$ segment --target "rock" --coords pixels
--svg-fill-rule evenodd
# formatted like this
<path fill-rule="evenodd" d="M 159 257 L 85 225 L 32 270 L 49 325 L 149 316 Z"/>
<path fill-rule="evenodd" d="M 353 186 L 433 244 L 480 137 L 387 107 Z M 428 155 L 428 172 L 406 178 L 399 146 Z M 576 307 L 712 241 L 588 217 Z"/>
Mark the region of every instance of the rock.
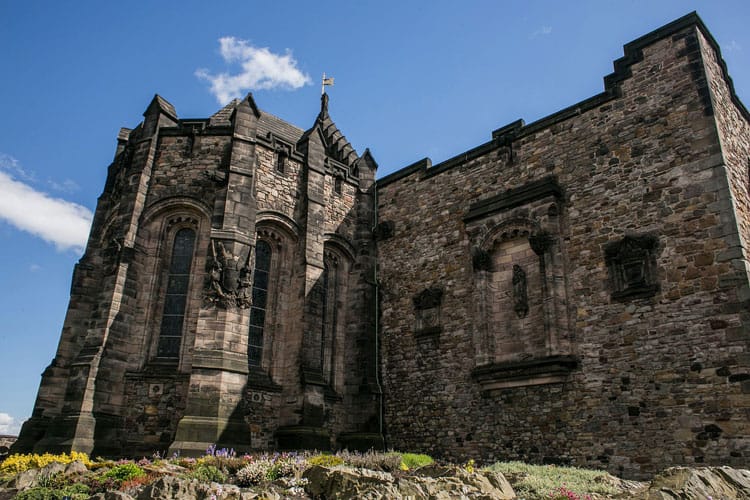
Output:
<path fill-rule="evenodd" d="M 10 500 L 16 497 L 18 492 L 19 491 L 14 488 L 7 489 L 5 488 L 0 488 L 0 500 Z"/>
<path fill-rule="evenodd" d="M 673 467 L 666 470 L 654 477 L 648 489 L 642 492 L 638 492 L 634 497 L 638 499 L 649 500 L 663 500 L 678 498 L 687 500 L 712 498 L 716 500 L 741 499 L 750 499 L 750 470 L 721 467 L 690 468 L 682 467 Z"/>
<path fill-rule="evenodd" d="M 214 495 L 217 500 L 234 499 L 241 499 L 242 493 L 238 487 L 234 485 L 220 485 L 217 483 L 206 484 L 196 480 L 170 476 L 164 476 L 153 483 L 145 487 L 137 496 L 137 500 L 150 500 L 154 499 L 163 500 L 182 500 L 207 499 Z"/>
<path fill-rule="evenodd" d="M 331 469 L 318 466 L 305 470 L 304 476 L 310 483 L 304 488 L 310 496 L 331 499 L 359 498 L 366 499 L 386 498 L 393 499 L 436 499 L 470 498 L 487 499 L 512 499 L 516 496 L 511 486 L 501 474 L 483 471 L 470 473 L 462 469 L 454 467 L 431 467 L 421 471 L 421 475 L 395 477 L 388 473 L 369 470 L 340 467 Z"/>
<path fill-rule="evenodd" d="M 186 468 L 178 465 L 167 462 L 163 462 L 157 465 L 153 464 L 144 466 L 143 469 L 148 472 L 153 472 L 159 474 L 177 475 L 186 472 L 187 470 Z"/>
<path fill-rule="evenodd" d="M 66 469 L 66 465 L 58 462 L 52 462 L 40 469 L 39 476 L 44 476 L 49 477 L 59 473 L 64 473 Z"/>
<path fill-rule="evenodd" d="M 407 477 L 398 479 L 399 490 L 404 496 L 413 495 L 417 498 L 434 499 L 471 498 L 494 500 L 503 500 L 516 498 L 515 491 L 501 473 L 479 471 L 470 473 L 460 468 L 456 468 L 443 477 Z M 423 495 L 416 494 L 417 489 L 422 491 Z"/>
<path fill-rule="evenodd" d="M 75 461 L 70 463 L 65 467 L 64 474 L 67 475 L 79 475 L 88 472 L 88 469 L 84 463 L 80 461 Z"/>
<path fill-rule="evenodd" d="M 114 490 L 112 491 L 108 491 L 104 493 L 99 493 L 95 495 L 91 496 L 89 500 L 134 500 L 132 496 L 126 493 L 121 491 Z"/>
<path fill-rule="evenodd" d="M 18 490 L 23 490 L 37 485 L 37 480 L 40 473 L 40 469 L 30 469 L 17 474 L 14 479 L 11 480 L 8 485 L 9 487 L 14 488 Z"/>
<path fill-rule="evenodd" d="M 402 497 L 395 485 L 393 476 L 388 473 L 363 469 L 343 468 L 328 468 L 320 466 L 312 466 L 302 474 L 310 482 L 304 487 L 307 493 L 316 498 L 337 499 L 354 498 L 369 499 L 384 498 L 401 499 Z"/>

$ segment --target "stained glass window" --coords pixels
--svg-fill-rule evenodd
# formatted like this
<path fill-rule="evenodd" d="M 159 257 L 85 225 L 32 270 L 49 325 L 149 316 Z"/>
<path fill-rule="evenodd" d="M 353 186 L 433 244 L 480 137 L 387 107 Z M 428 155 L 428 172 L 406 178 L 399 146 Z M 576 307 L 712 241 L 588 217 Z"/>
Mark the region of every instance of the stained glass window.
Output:
<path fill-rule="evenodd" d="M 195 231 L 188 228 L 183 228 L 176 233 L 173 246 L 169 270 L 165 300 L 157 352 L 157 357 L 172 358 L 178 358 L 181 341 L 187 298 L 190 270 L 195 240 Z"/>
<path fill-rule="evenodd" d="M 263 339 L 267 305 L 268 301 L 269 275 L 271 264 L 271 247 L 266 241 L 258 240 L 256 247 L 254 278 L 252 292 L 252 304 L 250 310 L 250 321 L 248 343 L 248 362 L 250 366 L 259 367 L 261 364 L 263 349 Z"/>

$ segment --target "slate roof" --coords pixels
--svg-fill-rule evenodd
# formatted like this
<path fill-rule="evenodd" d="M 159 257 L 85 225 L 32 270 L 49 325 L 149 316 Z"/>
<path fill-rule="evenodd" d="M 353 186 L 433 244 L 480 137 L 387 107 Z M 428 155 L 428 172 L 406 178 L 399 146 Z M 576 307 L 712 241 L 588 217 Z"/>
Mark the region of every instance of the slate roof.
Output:
<path fill-rule="evenodd" d="M 258 124 L 257 136 L 262 137 L 268 137 L 270 133 L 292 144 L 296 144 L 303 134 L 303 130 L 270 113 L 260 110 L 261 114 Z M 235 99 L 229 103 L 209 118 L 209 126 L 231 126 L 231 116 L 235 108 L 242 101 Z"/>
<path fill-rule="evenodd" d="M 257 135 L 260 136 L 266 136 L 269 132 L 295 145 L 302 136 L 304 132 L 303 130 L 291 124 L 276 116 L 261 110 L 261 116 L 259 120 Z"/>
<path fill-rule="evenodd" d="M 234 99 L 225 106 L 209 118 L 209 126 L 231 126 L 230 118 L 233 111 L 240 101 L 239 99 Z"/>

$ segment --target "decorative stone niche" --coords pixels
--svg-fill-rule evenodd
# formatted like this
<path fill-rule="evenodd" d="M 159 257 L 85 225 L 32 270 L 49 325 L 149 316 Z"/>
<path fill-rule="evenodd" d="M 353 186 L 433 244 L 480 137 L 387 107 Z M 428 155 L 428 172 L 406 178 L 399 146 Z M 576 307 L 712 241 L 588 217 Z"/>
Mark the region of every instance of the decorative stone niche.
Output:
<path fill-rule="evenodd" d="M 604 249 L 606 263 L 608 268 L 611 293 L 611 299 L 619 301 L 625 301 L 637 298 L 646 298 L 655 295 L 659 289 L 656 265 L 656 254 L 658 247 L 658 237 L 648 234 L 646 235 L 627 235 L 620 240 L 607 244 Z"/>
<path fill-rule="evenodd" d="M 374 228 L 373 232 L 373 236 L 376 241 L 383 241 L 391 238 L 394 234 L 395 229 L 395 225 L 393 221 L 382 221 Z"/>
<path fill-rule="evenodd" d="M 443 289 L 439 287 L 434 286 L 424 290 L 413 297 L 413 301 L 415 310 L 415 336 L 422 337 L 437 335 L 442 331 L 440 310 L 443 296 Z"/>
<path fill-rule="evenodd" d="M 562 255 L 562 190 L 554 178 L 547 178 L 508 191 L 473 205 L 464 220 L 470 240 L 474 288 L 473 340 L 475 352 L 474 379 L 486 390 L 563 382 L 578 363 L 571 353 L 564 266 Z"/>

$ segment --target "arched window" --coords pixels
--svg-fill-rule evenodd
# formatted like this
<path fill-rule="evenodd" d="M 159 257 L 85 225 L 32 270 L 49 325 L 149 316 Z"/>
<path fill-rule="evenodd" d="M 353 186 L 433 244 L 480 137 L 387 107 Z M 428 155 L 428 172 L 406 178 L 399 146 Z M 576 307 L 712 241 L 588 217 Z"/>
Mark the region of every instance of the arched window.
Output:
<path fill-rule="evenodd" d="M 263 338 L 268 301 L 269 275 L 271 264 L 271 246 L 266 241 L 258 240 L 256 246 L 254 277 L 252 292 L 252 304 L 250 310 L 250 321 L 248 343 L 248 364 L 252 367 L 260 367 L 263 353 Z"/>
<path fill-rule="evenodd" d="M 342 281 L 342 264 L 335 254 L 327 253 L 324 262 L 324 270 L 321 278 L 322 282 L 321 299 L 321 350 L 320 354 L 322 375 L 325 381 L 334 387 L 337 373 L 337 347 L 340 341 L 341 329 L 339 313 L 339 307 L 341 307 Z"/>
<path fill-rule="evenodd" d="M 157 357 L 168 358 L 178 358 L 179 354 L 186 306 L 191 264 L 196 236 L 194 229 L 184 228 L 177 231 L 174 239 L 170 264 L 162 319 L 157 352 Z"/>
<path fill-rule="evenodd" d="M 285 168 L 286 164 L 287 154 L 286 150 L 282 148 L 278 150 L 276 160 L 276 171 L 282 174 L 285 172 Z"/>
<path fill-rule="evenodd" d="M 334 189 L 335 193 L 339 195 L 342 194 L 343 184 L 343 180 L 342 178 L 337 176 L 334 180 Z"/>

